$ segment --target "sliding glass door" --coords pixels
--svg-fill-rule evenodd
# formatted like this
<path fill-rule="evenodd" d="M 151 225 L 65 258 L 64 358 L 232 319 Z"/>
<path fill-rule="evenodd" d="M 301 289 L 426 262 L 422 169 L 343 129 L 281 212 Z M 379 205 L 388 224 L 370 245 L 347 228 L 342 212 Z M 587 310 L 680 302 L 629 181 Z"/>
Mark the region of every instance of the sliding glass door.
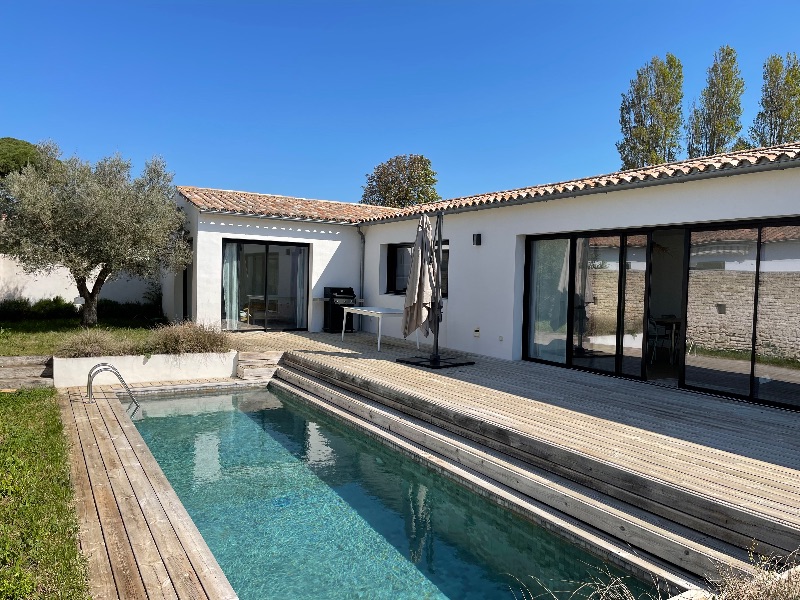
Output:
<path fill-rule="evenodd" d="M 536 359 L 565 364 L 566 358 L 569 278 L 570 268 L 570 239 L 544 239 L 533 241 L 530 247 L 530 266 L 529 277 L 530 287 L 529 318 L 530 324 L 528 341 L 529 357 Z"/>
<path fill-rule="evenodd" d="M 688 281 L 686 350 L 685 363 L 685 384 L 689 386 L 747 396 L 750 392 L 750 385 L 756 280 L 757 228 L 708 231 L 694 231 L 691 235 Z"/>
<path fill-rule="evenodd" d="M 784 224 L 750 223 L 746 226 L 666 228 L 623 232 L 619 235 L 582 233 L 527 239 L 525 318 L 525 358 L 644 379 L 666 385 L 705 390 L 786 406 L 800 407 L 800 223 L 795 221 Z"/>
<path fill-rule="evenodd" d="M 573 312 L 574 318 L 572 337 L 573 365 L 614 373 L 615 369 L 617 350 L 618 308 L 620 265 L 620 236 L 608 236 L 606 237 L 578 237 L 575 242 L 575 279 Z"/>
<path fill-rule="evenodd" d="M 286 330 L 307 328 L 308 296 L 308 246 L 255 242 L 224 241 L 222 263 L 222 328 L 229 331 L 252 330 Z"/>
<path fill-rule="evenodd" d="M 754 376 L 754 395 L 759 400 L 784 403 L 800 408 L 800 226 L 783 226 L 779 227 L 764 227 L 761 232 Z"/>

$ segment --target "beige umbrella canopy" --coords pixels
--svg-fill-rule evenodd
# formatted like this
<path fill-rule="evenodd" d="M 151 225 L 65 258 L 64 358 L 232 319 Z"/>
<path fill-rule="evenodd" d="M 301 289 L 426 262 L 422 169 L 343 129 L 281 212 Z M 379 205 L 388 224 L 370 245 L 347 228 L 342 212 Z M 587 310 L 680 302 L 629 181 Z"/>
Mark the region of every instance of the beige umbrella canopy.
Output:
<path fill-rule="evenodd" d="M 421 329 L 426 338 L 431 328 L 433 316 L 433 289 L 435 285 L 436 267 L 433 239 L 432 228 L 429 218 L 423 214 L 418 223 L 416 239 L 412 251 L 412 258 L 406 292 L 403 319 L 403 334 L 405 338 L 417 329 Z"/>

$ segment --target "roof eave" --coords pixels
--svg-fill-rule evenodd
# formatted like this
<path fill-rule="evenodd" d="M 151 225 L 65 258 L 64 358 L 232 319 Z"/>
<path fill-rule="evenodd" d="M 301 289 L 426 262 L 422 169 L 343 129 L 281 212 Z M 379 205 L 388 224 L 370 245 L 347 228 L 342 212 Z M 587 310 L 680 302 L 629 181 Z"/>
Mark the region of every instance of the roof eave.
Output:
<path fill-rule="evenodd" d="M 800 159 L 783 159 L 762 163 L 752 163 L 707 171 L 698 171 L 661 178 L 646 179 L 578 190 L 573 190 L 543 195 L 527 196 L 523 198 L 508 200 L 501 200 L 472 205 L 442 209 L 434 209 L 410 214 L 361 222 L 360 225 L 372 225 L 418 219 L 421 214 L 437 212 L 443 209 L 444 214 L 455 214 L 495 208 L 505 206 L 514 206 L 560 199 L 580 197 L 595 194 L 607 193 L 648 187 L 739 175 L 747 173 L 765 172 L 769 171 L 800 167 Z"/>
<path fill-rule="evenodd" d="M 242 217 L 287 221 L 337 225 L 352 226 L 356 226 L 364 222 L 360 222 L 320 219 L 316 219 L 305 217 L 296 217 L 262 214 L 234 211 L 207 209 L 194 205 L 201 214 L 213 214 Z"/>

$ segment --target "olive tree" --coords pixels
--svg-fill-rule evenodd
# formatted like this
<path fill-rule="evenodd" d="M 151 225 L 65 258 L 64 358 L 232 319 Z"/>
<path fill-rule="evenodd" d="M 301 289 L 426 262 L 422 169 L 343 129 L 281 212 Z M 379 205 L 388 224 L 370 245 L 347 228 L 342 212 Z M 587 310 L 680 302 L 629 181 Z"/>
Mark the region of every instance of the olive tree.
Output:
<path fill-rule="evenodd" d="M 131 163 L 118 155 L 105 158 L 92 165 L 75 157 L 60 160 L 61 151 L 54 143 L 37 145 L 40 155 L 38 161 L 28 164 L 19 172 L 11 172 L 2 181 L 5 192 L 0 198 L 0 251 L 16 259 L 26 272 L 47 272 L 62 266 L 69 271 L 84 302 L 82 325 L 91 327 L 97 323 L 97 301 L 101 289 L 106 282 L 124 274 L 143 277 L 156 277 L 162 268 L 176 271 L 182 269 L 190 260 L 189 248 L 184 236 L 184 216 L 175 203 L 171 174 L 167 172 L 165 162 L 158 157 L 148 161 L 139 177 L 131 178 Z"/>

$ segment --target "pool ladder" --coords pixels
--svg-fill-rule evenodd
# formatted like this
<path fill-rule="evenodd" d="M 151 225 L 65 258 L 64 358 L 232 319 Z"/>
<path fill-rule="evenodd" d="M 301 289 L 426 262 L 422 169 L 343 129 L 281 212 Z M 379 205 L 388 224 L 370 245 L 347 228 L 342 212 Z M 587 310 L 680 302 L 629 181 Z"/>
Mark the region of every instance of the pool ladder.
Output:
<path fill-rule="evenodd" d="M 130 398 L 135 408 L 132 414 L 133 414 L 140 409 L 140 405 L 132 391 L 119 372 L 111 363 L 99 363 L 91 368 L 88 374 L 87 383 L 87 387 L 88 403 L 94 403 L 93 394 L 93 381 L 96 376 L 103 372 L 110 372 L 114 374 L 122 385 Z"/>

